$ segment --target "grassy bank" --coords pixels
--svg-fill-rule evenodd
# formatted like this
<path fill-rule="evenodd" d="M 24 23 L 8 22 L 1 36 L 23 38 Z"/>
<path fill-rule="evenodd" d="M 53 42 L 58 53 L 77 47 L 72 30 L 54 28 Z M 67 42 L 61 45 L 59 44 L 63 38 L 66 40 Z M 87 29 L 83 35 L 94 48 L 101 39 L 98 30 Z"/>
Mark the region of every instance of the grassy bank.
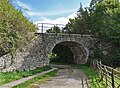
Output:
<path fill-rule="evenodd" d="M 97 72 L 96 72 L 91 68 L 89 66 L 83 65 L 78 65 L 74 64 L 76 65 L 71 65 L 78 68 L 82 71 L 87 75 L 90 88 L 106 88 L 105 83 L 102 81 L 100 81 L 100 78 Z"/>
<path fill-rule="evenodd" d="M 13 87 L 11 88 L 38 88 L 38 85 L 42 83 L 46 82 L 46 81 L 51 79 L 51 77 L 55 76 L 58 71 L 59 70 L 54 70 L 54 71 L 47 73 L 42 76 L 36 77 L 23 83 Z"/>
<path fill-rule="evenodd" d="M 13 81 L 26 77 L 31 76 L 37 73 L 38 73 L 51 69 L 51 67 L 49 66 L 44 66 L 46 67 L 37 68 L 33 70 L 26 71 L 18 72 L 10 72 L 0 73 L 0 85 Z"/>

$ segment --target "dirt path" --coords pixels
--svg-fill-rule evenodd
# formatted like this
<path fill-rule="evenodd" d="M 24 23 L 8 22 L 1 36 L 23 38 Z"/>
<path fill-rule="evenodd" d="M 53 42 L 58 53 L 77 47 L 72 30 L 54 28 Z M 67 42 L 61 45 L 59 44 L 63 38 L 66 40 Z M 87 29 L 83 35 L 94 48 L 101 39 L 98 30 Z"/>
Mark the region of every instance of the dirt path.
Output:
<path fill-rule="evenodd" d="M 87 79 L 84 73 L 82 72 L 78 69 L 66 66 L 55 66 L 63 69 L 59 69 L 59 70 L 56 77 L 52 78 L 52 80 L 50 80 L 45 83 L 38 86 L 38 88 L 88 88 L 87 85 L 86 79 Z"/>

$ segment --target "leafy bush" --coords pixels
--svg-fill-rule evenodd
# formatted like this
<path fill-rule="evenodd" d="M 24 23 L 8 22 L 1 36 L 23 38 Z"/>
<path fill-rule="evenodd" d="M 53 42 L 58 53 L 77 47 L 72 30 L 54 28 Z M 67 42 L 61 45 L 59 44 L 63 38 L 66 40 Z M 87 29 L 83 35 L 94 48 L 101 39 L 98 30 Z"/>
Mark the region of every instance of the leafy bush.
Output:
<path fill-rule="evenodd" d="M 58 57 L 57 54 L 53 53 L 52 52 L 49 56 L 50 61 L 52 62 L 56 61 Z"/>
<path fill-rule="evenodd" d="M 24 44 L 28 41 L 32 39 L 34 37 L 32 32 L 34 32 L 36 28 L 34 24 L 27 19 L 27 18 L 22 15 L 22 11 L 20 11 L 16 9 L 15 8 L 15 7 L 10 4 L 9 0 L 1 0 L 0 3 L 0 58 L 3 54 L 4 55 L 8 53 L 9 53 L 13 54 L 16 50 L 19 47 Z"/>

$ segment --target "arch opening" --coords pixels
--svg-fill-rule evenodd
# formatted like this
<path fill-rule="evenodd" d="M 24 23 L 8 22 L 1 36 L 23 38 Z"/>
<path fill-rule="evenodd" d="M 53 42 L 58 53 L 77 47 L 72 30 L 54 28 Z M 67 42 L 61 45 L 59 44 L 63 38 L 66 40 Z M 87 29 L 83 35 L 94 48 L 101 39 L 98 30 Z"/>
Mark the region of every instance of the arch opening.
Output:
<path fill-rule="evenodd" d="M 56 54 L 56 58 L 50 61 L 61 63 L 71 63 L 74 64 L 72 63 L 81 64 L 85 64 L 87 60 L 86 59 L 88 55 L 87 55 L 86 51 L 81 44 L 80 44 L 76 42 L 68 41 L 64 41 L 66 42 L 61 42 L 55 45 L 53 49 L 52 48 L 52 53 Z"/>
<path fill-rule="evenodd" d="M 57 55 L 56 59 L 53 60 L 60 63 L 69 63 L 73 64 L 74 62 L 74 58 L 73 53 L 69 47 L 60 43 L 58 44 L 53 48 L 52 53 L 56 54 Z"/>

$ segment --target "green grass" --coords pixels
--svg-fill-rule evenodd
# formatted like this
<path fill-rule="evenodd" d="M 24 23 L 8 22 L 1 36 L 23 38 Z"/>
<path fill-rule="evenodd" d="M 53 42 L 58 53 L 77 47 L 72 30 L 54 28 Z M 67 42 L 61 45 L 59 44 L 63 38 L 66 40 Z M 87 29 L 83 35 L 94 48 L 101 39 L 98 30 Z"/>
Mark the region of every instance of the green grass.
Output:
<path fill-rule="evenodd" d="M 44 66 L 46 67 L 37 68 L 33 70 L 26 71 L 18 72 L 10 72 L 0 73 L 0 85 L 13 81 L 20 79 L 24 77 L 32 76 L 33 75 L 37 73 L 38 73 L 51 69 L 51 67 L 49 66 Z"/>
<path fill-rule="evenodd" d="M 115 68 L 119 71 L 120 71 L 120 67 Z"/>
<path fill-rule="evenodd" d="M 96 72 L 91 68 L 85 65 L 71 65 L 78 68 L 82 71 L 87 75 L 90 88 L 107 88 L 104 82 L 99 80 L 101 79 L 100 78 L 98 74 L 96 73 L 98 72 Z"/>
<path fill-rule="evenodd" d="M 46 82 L 47 80 L 51 80 L 51 77 L 55 76 L 58 71 L 59 70 L 55 70 L 51 72 L 50 72 L 38 77 L 36 77 L 23 83 L 13 87 L 11 88 L 39 88 L 38 85 L 40 85 L 42 83 Z"/>

